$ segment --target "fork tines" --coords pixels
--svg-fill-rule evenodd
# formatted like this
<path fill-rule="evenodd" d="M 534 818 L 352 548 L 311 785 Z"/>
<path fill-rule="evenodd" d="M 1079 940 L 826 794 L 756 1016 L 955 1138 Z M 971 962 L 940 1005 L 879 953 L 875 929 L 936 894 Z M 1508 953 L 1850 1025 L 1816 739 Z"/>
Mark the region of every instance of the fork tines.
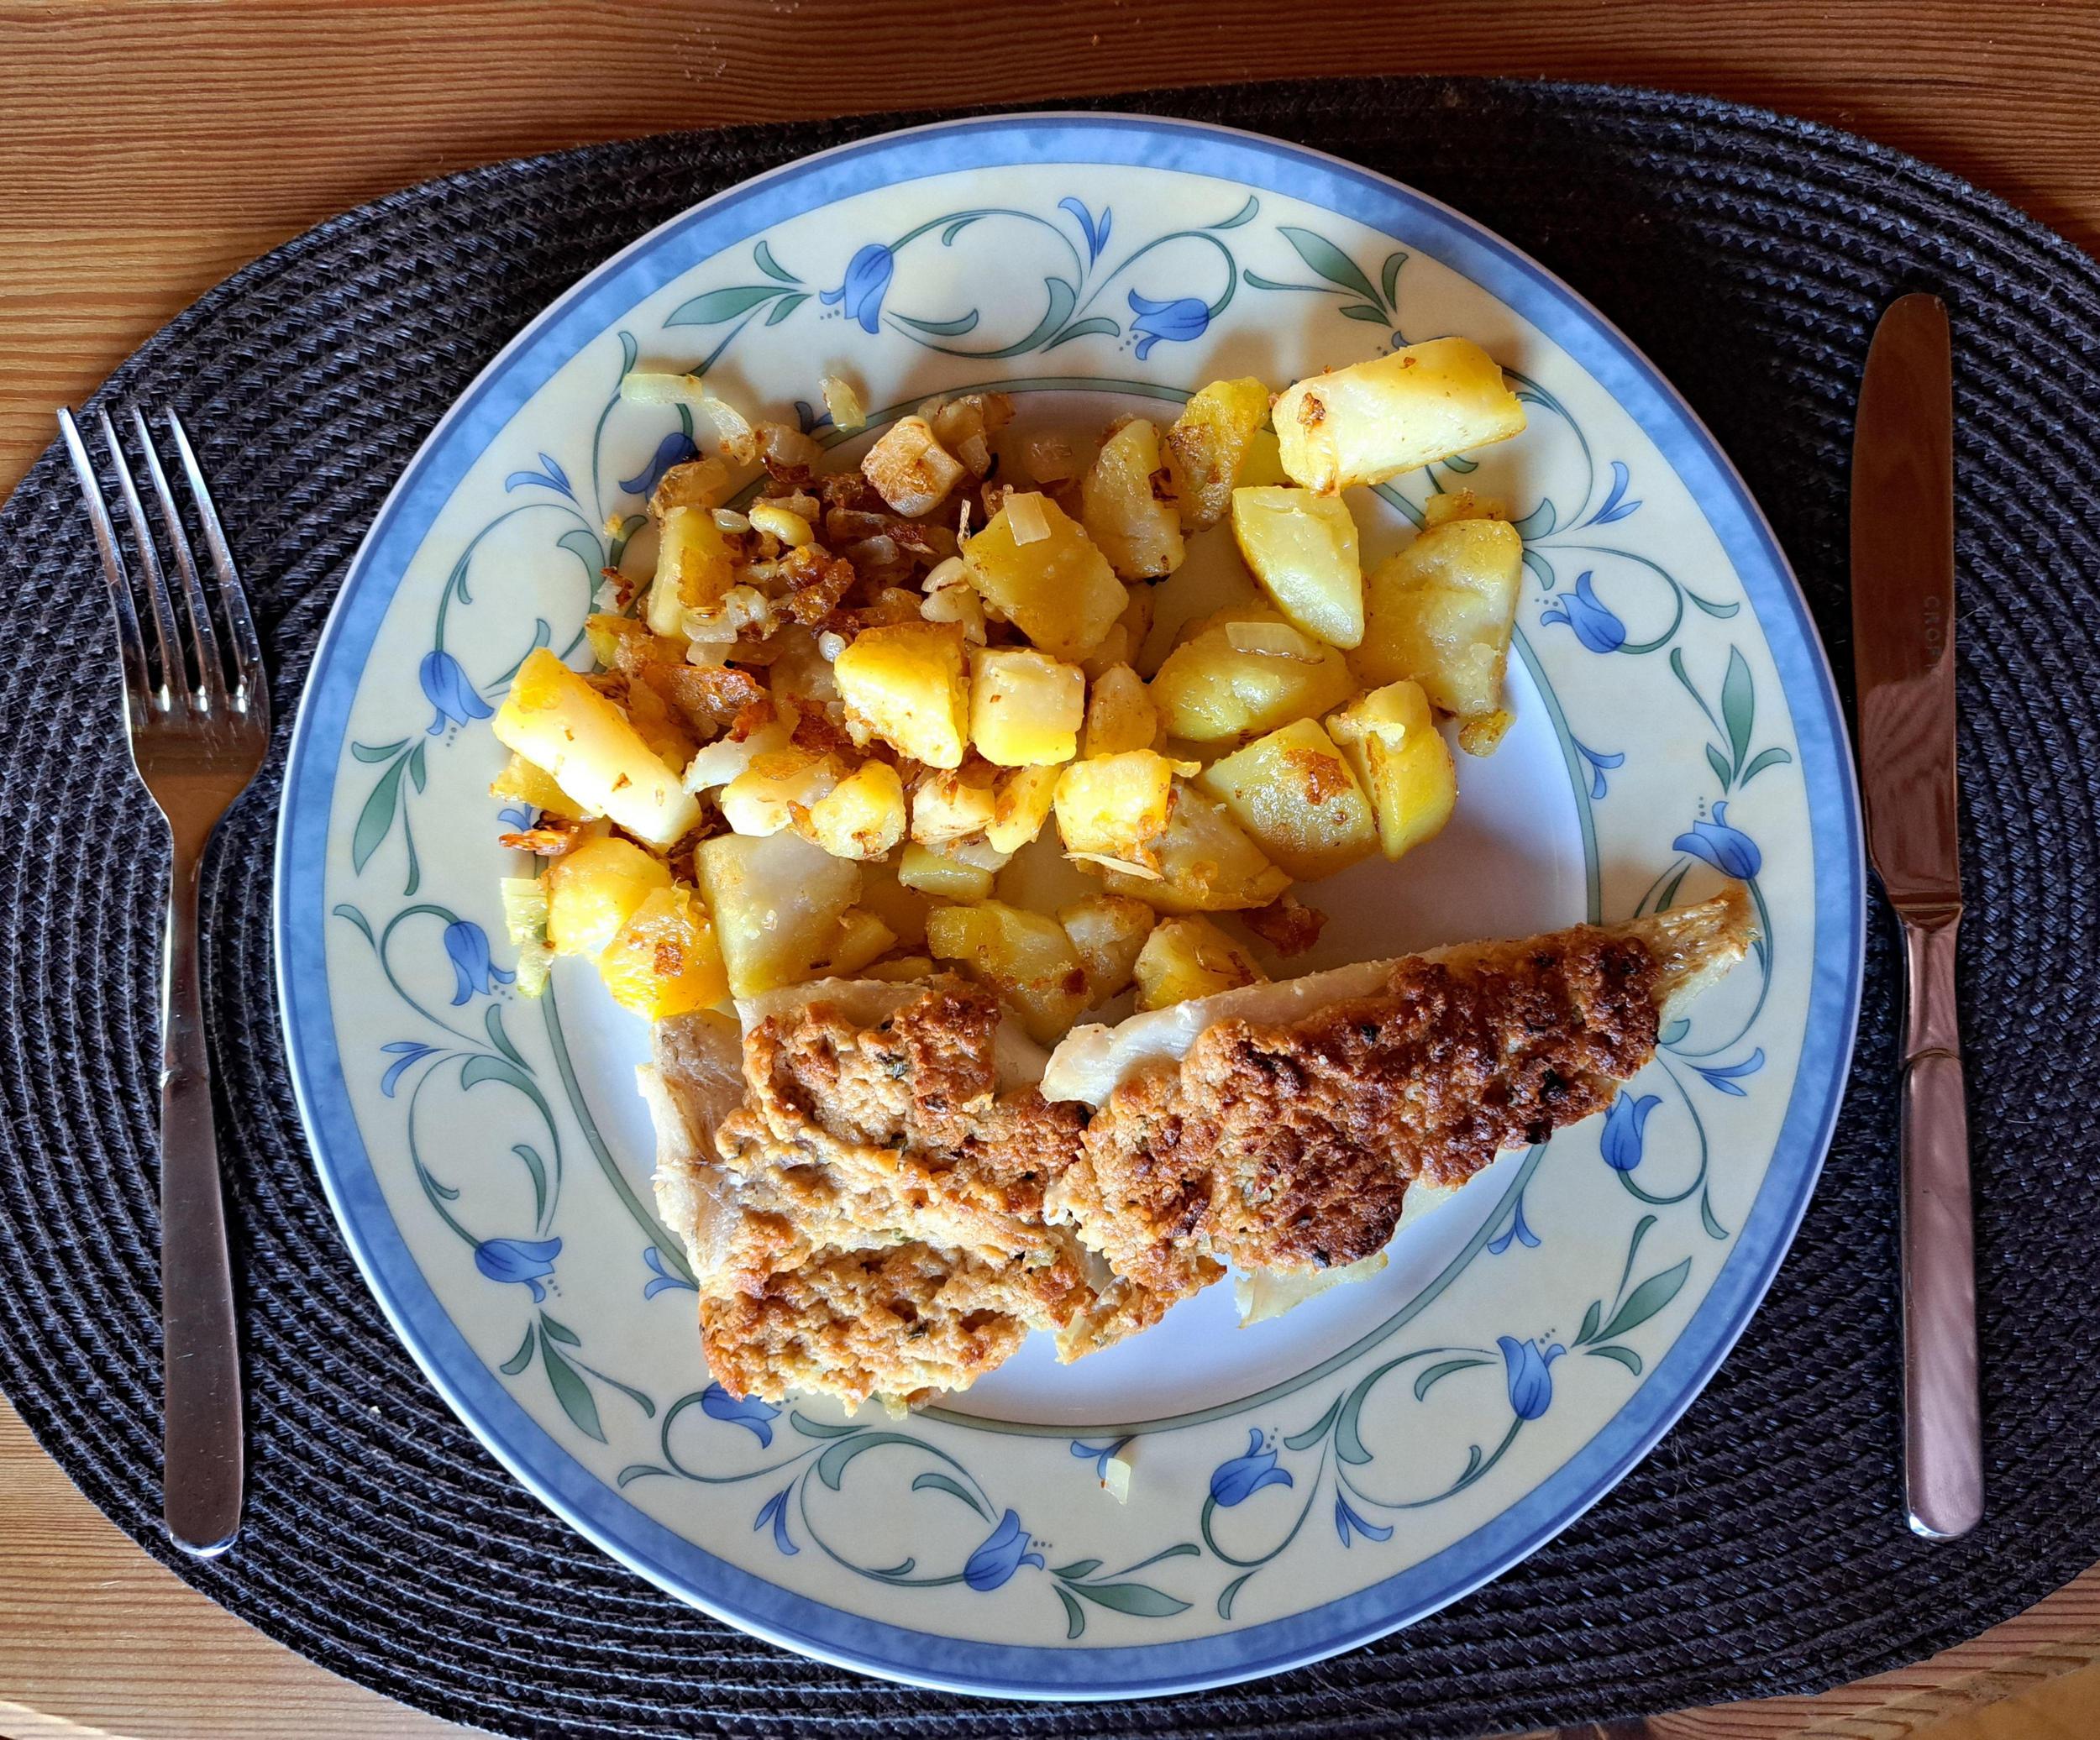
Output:
<path fill-rule="evenodd" d="M 246 715 L 268 708 L 260 644 L 225 536 L 187 434 L 172 409 L 160 412 L 188 488 L 215 584 L 202 578 L 187 530 L 146 417 L 134 406 L 129 418 L 182 599 L 178 622 L 162 558 L 118 432 L 105 410 L 94 413 L 111 464 L 144 585 L 151 632 L 150 654 L 141 629 L 140 612 L 96 465 L 71 409 L 58 411 L 62 436 L 80 483 L 112 597 L 125 679 L 127 705 L 134 729 L 156 715 Z"/>

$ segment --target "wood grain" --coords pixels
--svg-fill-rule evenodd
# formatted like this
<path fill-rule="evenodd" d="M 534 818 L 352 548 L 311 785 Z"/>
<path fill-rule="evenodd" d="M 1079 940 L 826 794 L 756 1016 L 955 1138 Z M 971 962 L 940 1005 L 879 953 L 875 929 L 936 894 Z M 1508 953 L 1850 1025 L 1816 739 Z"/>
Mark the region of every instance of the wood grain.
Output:
<path fill-rule="evenodd" d="M 1854 0 L 1842 5 L 1795 0 L 1504 0 L 1494 8 L 1306 0 L 1041 0 L 999 9 L 895 0 L 703 0 L 686 4 L 134 4 L 120 8 L 0 0 L 0 491 L 10 487 L 52 438 L 51 408 L 83 396 L 160 323 L 255 254 L 347 207 L 432 176 L 510 156 L 673 128 L 982 102 L 1033 101 L 1244 78 L 1415 73 L 1530 75 L 1651 85 L 1749 101 L 1853 128 L 1980 182 L 2091 248 L 2100 247 L 2100 9 L 2067 0 Z M 147 1559 L 78 1496 L 0 1404 L 0 1732 L 24 1740 L 63 1734 L 414 1736 L 459 1732 L 333 1678 L 247 1628 Z M 1678 1713 L 1610 1731 L 1677 1740 L 2025 1737 L 2100 1733 L 2100 1568 L 2014 1622 L 1927 1664 L 1824 1695 Z"/>

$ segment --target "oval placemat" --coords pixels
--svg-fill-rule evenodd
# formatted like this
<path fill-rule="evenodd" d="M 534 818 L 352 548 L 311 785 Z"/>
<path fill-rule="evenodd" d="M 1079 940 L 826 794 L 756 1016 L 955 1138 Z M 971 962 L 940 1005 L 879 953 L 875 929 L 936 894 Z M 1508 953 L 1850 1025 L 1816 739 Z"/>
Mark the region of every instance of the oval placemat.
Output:
<path fill-rule="evenodd" d="M 160 1534 L 155 1125 L 156 926 L 165 847 L 125 758 L 103 586 L 63 459 L 48 453 L 0 515 L 0 902 L 13 920 L 0 936 L 0 1386 L 86 1495 L 197 1589 L 323 1665 L 433 1711 L 509 1733 L 869 1735 L 1480 1733 L 1822 1687 L 1914 1659 L 2013 1615 L 2100 1557 L 2100 1217 L 2094 1213 L 2100 1077 L 2100 629 L 2094 432 L 2082 408 L 2100 401 L 2100 269 L 2063 239 L 1959 180 L 1845 134 L 1711 101 L 1590 86 L 1420 81 L 1259 86 L 1138 96 L 1103 104 L 1218 120 L 1329 149 L 1447 199 L 1557 269 L 1641 344 L 1712 426 L 1773 519 L 1847 680 L 1845 506 L 1851 406 L 1874 315 L 1902 290 L 1936 290 L 1955 310 L 1960 453 L 1966 1029 L 1977 1182 L 1989 1515 L 1968 1540 L 1928 1546 L 1904 1531 L 1899 1499 L 1892 952 L 1885 912 L 1873 930 L 1854 1085 L 1817 1198 L 1770 1298 L 1704 1396 L 1645 1464 L 1557 1541 L 1478 1594 L 1383 1642 L 1315 1667 L 1234 1689 L 1118 1706 L 988 1702 L 881 1685 L 759 1644 L 664 1596 L 571 1533 L 497 1466 L 421 1377 L 360 1281 L 320 1192 L 286 1077 L 269 962 L 270 847 L 285 731 L 336 585 L 386 490 L 457 391 L 541 305 L 625 242 L 722 186 L 895 119 L 665 137 L 502 165 L 407 191 L 318 227 L 214 289 L 117 371 L 102 400 L 177 404 L 198 441 L 272 651 L 279 747 L 207 867 L 206 951 L 244 1336 L 252 1456 L 245 1532 L 218 1561 L 184 1559 Z"/>

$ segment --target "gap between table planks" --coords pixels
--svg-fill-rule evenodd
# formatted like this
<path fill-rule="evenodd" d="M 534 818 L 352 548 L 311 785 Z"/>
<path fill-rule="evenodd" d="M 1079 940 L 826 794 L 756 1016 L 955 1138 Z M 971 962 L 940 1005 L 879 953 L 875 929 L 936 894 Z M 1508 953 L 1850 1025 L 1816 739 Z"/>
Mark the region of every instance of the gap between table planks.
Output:
<path fill-rule="evenodd" d="M 1004 12 L 890 0 L 767 0 L 767 3 L 353 6 L 139 4 L 118 10 L 0 0 L 0 490 L 9 490 L 52 438 L 51 407 L 83 396 L 129 351 L 213 283 L 316 221 L 422 178 L 515 155 L 673 128 L 975 102 L 1057 100 L 1148 86 L 1346 74 L 1504 74 L 1619 81 L 1746 100 L 1853 128 L 1989 186 L 2090 249 L 2100 244 L 2100 8 L 2007 0 L 1985 12 L 1953 0 L 1734 0 L 1683 8 L 1662 0 L 1516 0 L 1468 13 L 1352 0 L 1046 0 Z M 462 1732 L 336 1679 L 260 1636 L 150 1561 L 80 1497 L 0 1407 L 0 1730 L 15 1740 L 84 1733 L 260 1737 L 306 1727 L 344 1740 Z M 1654 1717 L 1600 1732 L 1682 1740 L 2080 1735 L 2100 1732 L 2100 1568 L 2020 1617 L 1927 1664 L 1827 1694 Z"/>

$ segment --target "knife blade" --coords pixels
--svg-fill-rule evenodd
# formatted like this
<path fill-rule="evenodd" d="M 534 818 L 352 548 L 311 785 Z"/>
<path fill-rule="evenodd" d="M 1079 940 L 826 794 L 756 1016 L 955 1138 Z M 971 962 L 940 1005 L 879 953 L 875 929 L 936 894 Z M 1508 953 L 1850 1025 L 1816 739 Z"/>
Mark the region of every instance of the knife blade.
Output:
<path fill-rule="evenodd" d="M 1907 988 L 1902 1068 L 1901 1189 L 1906 1503 L 1912 1529 L 1929 1539 L 1953 1538 L 1973 1528 L 1982 1514 L 1982 1487 L 1970 1166 L 1956 998 L 1956 950 L 1961 908 L 1956 734 L 1954 483 L 1950 332 L 1944 303 L 1917 293 L 1893 302 L 1875 329 L 1859 399 L 1852 458 L 1851 558 L 1859 752 L 1869 855 L 1904 934 Z"/>

